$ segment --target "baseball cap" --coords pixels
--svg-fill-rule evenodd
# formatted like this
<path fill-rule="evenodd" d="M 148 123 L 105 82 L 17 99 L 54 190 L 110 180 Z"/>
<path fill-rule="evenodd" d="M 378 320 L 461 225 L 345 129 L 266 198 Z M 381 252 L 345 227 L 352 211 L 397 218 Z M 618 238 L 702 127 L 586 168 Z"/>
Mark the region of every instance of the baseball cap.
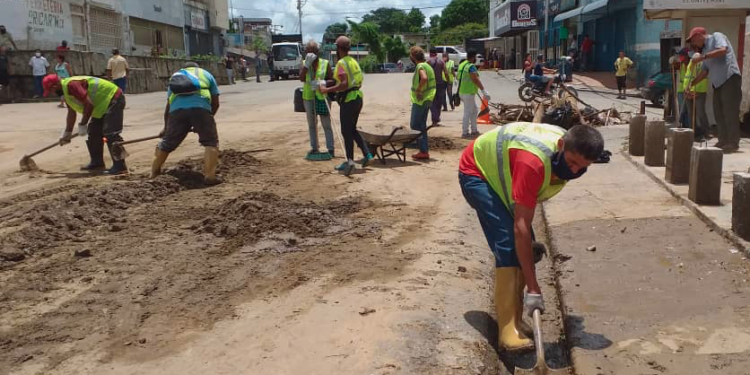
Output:
<path fill-rule="evenodd" d="M 60 80 L 58 76 L 54 74 L 49 74 L 51 75 L 46 75 L 43 79 L 42 84 L 44 91 L 42 96 L 47 97 L 52 90 L 52 86 L 60 82 Z"/>
<path fill-rule="evenodd" d="M 695 27 L 693 28 L 692 28 L 687 39 L 688 43 L 695 35 L 702 34 L 706 34 L 706 29 L 703 27 Z"/>

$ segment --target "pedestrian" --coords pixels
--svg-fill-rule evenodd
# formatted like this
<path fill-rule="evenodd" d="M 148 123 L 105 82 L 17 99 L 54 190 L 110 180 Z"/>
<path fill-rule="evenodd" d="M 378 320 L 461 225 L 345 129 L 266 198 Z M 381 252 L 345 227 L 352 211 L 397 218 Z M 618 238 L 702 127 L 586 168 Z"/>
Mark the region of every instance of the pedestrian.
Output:
<path fill-rule="evenodd" d="M 239 65 L 238 69 L 240 70 L 241 76 L 243 81 L 247 82 L 246 73 L 247 65 L 244 56 L 241 56 L 239 60 Z"/>
<path fill-rule="evenodd" d="M 532 223 L 537 204 L 551 198 L 560 192 L 568 181 L 581 177 L 604 150 L 603 136 L 595 129 L 587 125 L 576 125 L 568 131 L 553 125 L 518 122 L 499 127 L 484 134 L 469 144 L 462 154 L 459 164 L 459 182 L 466 201 L 476 212 L 487 241 L 495 259 L 495 282 L 494 297 L 498 327 L 498 342 L 501 349 L 512 351 L 533 348 L 531 328 L 523 322 L 522 314 L 524 306 L 530 316 L 537 309 L 543 313 L 545 309 L 543 297 L 536 275 L 534 255 L 532 249 L 534 238 Z"/>
<path fill-rule="evenodd" d="M 450 60 L 448 52 L 443 52 L 443 59 L 445 63 L 445 70 L 447 73 L 447 77 L 444 73 L 443 79 L 446 83 L 446 99 L 443 103 L 443 110 L 447 112 L 447 104 L 450 104 L 451 111 L 455 110 L 455 106 L 452 99 L 453 94 L 452 90 L 455 77 L 455 65 L 454 61 Z"/>
<path fill-rule="evenodd" d="M 672 112 L 674 113 L 675 117 L 683 128 L 691 128 L 690 119 L 685 102 L 684 92 L 685 90 L 684 80 L 687 72 L 687 68 L 689 60 L 687 48 L 682 48 L 676 52 L 675 56 L 670 59 L 674 68 L 674 74 L 677 75 L 675 84 L 675 88 L 677 92 L 677 107 Z M 673 105 L 670 101 L 670 107 Z"/>
<path fill-rule="evenodd" d="M 56 47 L 56 51 L 62 52 L 70 50 L 69 46 L 68 48 L 68 43 L 66 40 L 62 40 L 61 43 L 61 45 Z"/>
<path fill-rule="evenodd" d="M 262 61 L 260 52 L 257 49 L 255 53 L 256 55 L 256 59 L 255 57 L 256 64 L 255 68 L 256 72 L 256 82 L 259 83 L 261 82 L 261 77 L 260 79 L 262 66 Z"/>
<path fill-rule="evenodd" d="M 33 98 L 38 98 L 42 96 L 43 92 L 43 87 L 42 83 L 44 78 L 47 74 L 47 69 L 50 65 L 46 58 L 42 55 L 41 50 L 37 49 L 34 56 L 30 60 L 28 65 L 32 67 L 32 73 L 34 81 L 34 94 Z"/>
<path fill-rule="evenodd" d="M 703 62 L 695 62 L 693 59 L 700 57 L 700 52 L 695 52 L 686 69 L 686 73 L 683 81 L 685 103 L 686 111 L 690 119 L 690 123 L 695 120 L 693 126 L 695 133 L 695 142 L 704 142 L 708 135 L 708 119 L 706 111 L 706 99 L 708 86 L 708 82 L 705 77 L 694 85 L 690 84 L 698 75 L 702 70 Z M 691 115 L 695 112 L 695 116 Z"/>
<path fill-rule="evenodd" d="M 9 58 L 6 53 L 6 47 L 0 47 L 0 92 L 5 90 L 5 91 L 9 92 L 8 87 L 10 79 L 10 75 L 11 71 Z"/>
<path fill-rule="evenodd" d="M 590 65 L 592 56 L 593 46 L 594 42 L 590 39 L 588 34 L 585 34 L 582 42 L 581 43 L 581 55 L 582 59 L 581 70 L 583 71 L 587 71 L 591 69 Z"/>
<path fill-rule="evenodd" d="M 615 72 L 618 90 L 618 94 L 617 99 L 626 99 L 626 83 L 628 71 L 634 64 L 631 59 L 626 56 L 625 51 L 620 51 L 618 57 L 614 63 Z"/>
<path fill-rule="evenodd" d="M 436 74 L 431 65 L 425 62 L 425 55 L 423 49 L 417 46 L 410 48 L 410 59 L 415 66 L 410 94 L 412 105 L 410 123 L 410 128 L 422 133 L 418 140 L 419 150 L 417 154 L 411 155 L 414 160 L 425 160 L 429 159 L 429 146 L 427 132 L 427 119 L 430 109 L 434 107 L 434 101 L 439 94 L 437 90 Z"/>
<path fill-rule="evenodd" d="M 7 52 L 8 51 L 18 50 L 18 48 L 15 43 L 15 42 L 11 33 L 7 31 L 6 27 L 4 25 L 0 25 L 0 47 L 5 47 Z"/>
<path fill-rule="evenodd" d="M 269 82 L 271 82 L 275 81 L 274 71 L 273 54 L 268 52 L 267 61 L 269 72 L 270 77 Z"/>
<path fill-rule="evenodd" d="M 726 153 L 732 153 L 739 150 L 740 131 L 739 127 L 740 105 L 742 97 L 741 83 L 742 79 L 736 56 L 732 46 L 725 35 L 719 32 L 715 32 L 709 35 L 704 27 L 694 27 L 691 31 L 687 40 L 693 47 L 703 52 L 693 60 L 697 63 L 703 62 L 702 70 L 690 85 L 695 85 L 703 79 L 707 77 L 714 89 L 713 103 L 714 111 L 719 131 L 719 141 L 713 146 L 721 148 Z"/>
<path fill-rule="evenodd" d="M 400 60 L 398 60 L 397 63 L 398 70 L 401 72 L 403 72 L 404 68 L 403 66 L 403 62 Z"/>
<path fill-rule="evenodd" d="M 306 56 L 303 65 L 300 70 L 300 81 L 303 82 L 303 93 L 302 93 L 307 119 L 311 149 L 306 156 L 306 160 L 316 161 L 329 160 L 335 157 L 334 146 L 334 141 L 330 115 L 326 96 L 321 93 L 319 88 L 321 84 L 333 79 L 333 71 L 328 60 L 323 59 L 319 57 L 320 53 L 318 43 L 310 39 L 305 48 Z M 327 152 L 322 154 L 319 150 L 317 124 L 317 117 L 320 117 L 325 136 Z"/>
<path fill-rule="evenodd" d="M 228 55 L 227 55 L 224 62 L 225 64 L 227 75 L 229 80 L 229 84 L 232 85 L 236 84 L 235 80 L 234 79 L 234 71 L 235 63 L 234 58 Z"/>
<path fill-rule="evenodd" d="M 478 108 L 475 101 L 475 97 L 480 90 L 484 99 L 489 101 L 490 97 L 479 78 L 479 71 L 475 65 L 477 54 L 475 49 L 469 49 L 467 53 L 467 60 L 460 64 L 458 69 L 457 78 L 459 85 L 457 90 L 464 107 L 464 111 L 462 125 L 462 138 L 471 138 L 479 135 L 477 124 Z"/>
<path fill-rule="evenodd" d="M 221 183 L 222 179 L 215 175 L 219 157 L 219 141 L 215 117 L 220 105 L 219 100 L 220 93 L 214 76 L 209 72 L 201 68 L 195 62 L 187 62 L 184 68 L 172 75 L 167 92 L 167 101 L 164 116 L 164 128 L 160 134 L 161 139 L 156 148 L 151 170 L 151 179 L 160 175 L 162 167 L 170 153 L 176 149 L 190 132 L 197 132 L 200 145 L 204 147 L 204 185 L 215 185 Z"/>
<path fill-rule="evenodd" d="M 73 76 L 71 67 L 69 63 L 65 61 L 65 56 L 62 54 L 58 54 L 57 58 L 57 62 L 54 68 L 55 72 L 57 76 L 60 80 L 67 78 L 69 78 Z M 64 96 L 60 96 L 61 101 L 58 107 L 61 108 L 65 108 L 65 100 Z"/>
<path fill-rule="evenodd" d="M 340 111 L 341 132 L 343 136 L 346 160 L 335 168 L 346 176 L 349 176 L 355 167 L 354 158 L 354 141 L 358 145 L 364 156 L 360 163 L 364 169 L 373 157 L 366 144 L 357 130 L 357 124 L 363 105 L 363 94 L 361 90 L 364 76 L 358 63 L 349 54 L 351 42 L 347 36 L 341 36 L 336 39 L 337 54 L 339 58 L 334 71 L 335 86 L 329 88 L 321 85 L 319 90 L 324 94 L 331 92 L 337 93 Z"/>
<path fill-rule="evenodd" d="M 115 84 L 109 81 L 95 77 L 87 76 L 77 76 L 60 80 L 56 75 L 49 75 L 44 78 L 44 96 L 54 93 L 60 96 L 64 96 L 68 109 L 66 126 L 59 140 L 60 146 L 71 142 L 73 128 L 78 114 L 82 114 L 81 120 L 78 124 L 78 135 L 89 135 L 86 143 L 90 158 L 90 163 L 80 169 L 86 171 L 102 170 L 106 168 L 103 157 L 103 150 L 105 139 L 113 162 L 112 167 L 103 173 L 110 175 L 128 174 L 128 170 L 125 161 L 115 159 L 112 150 L 113 143 L 122 142 L 123 118 L 126 103 L 124 92 Z"/>
<path fill-rule="evenodd" d="M 112 49 L 112 57 L 108 60 L 106 73 L 108 78 L 114 82 L 122 91 L 124 93 L 126 92 L 127 82 L 127 77 L 129 73 L 129 65 L 126 59 L 122 56 L 120 54 L 119 50 L 115 48 L 116 49 Z"/>
<path fill-rule="evenodd" d="M 427 63 L 434 69 L 436 84 L 436 95 L 431 104 L 432 105 L 431 110 L 432 126 L 439 126 L 441 119 L 441 115 L 446 95 L 447 82 L 442 78 L 448 74 L 445 63 L 442 57 L 438 57 L 437 48 L 430 48 L 430 58 Z"/>

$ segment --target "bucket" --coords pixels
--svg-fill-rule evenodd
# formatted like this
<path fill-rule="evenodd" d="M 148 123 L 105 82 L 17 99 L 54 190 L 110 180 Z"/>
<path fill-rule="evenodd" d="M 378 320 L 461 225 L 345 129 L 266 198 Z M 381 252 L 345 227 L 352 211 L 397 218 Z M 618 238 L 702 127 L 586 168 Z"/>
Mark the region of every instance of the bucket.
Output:
<path fill-rule="evenodd" d="M 297 112 L 306 112 L 304 107 L 303 96 L 303 89 L 298 87 L 295 91 L 294 96 L 294 111 Z"/>

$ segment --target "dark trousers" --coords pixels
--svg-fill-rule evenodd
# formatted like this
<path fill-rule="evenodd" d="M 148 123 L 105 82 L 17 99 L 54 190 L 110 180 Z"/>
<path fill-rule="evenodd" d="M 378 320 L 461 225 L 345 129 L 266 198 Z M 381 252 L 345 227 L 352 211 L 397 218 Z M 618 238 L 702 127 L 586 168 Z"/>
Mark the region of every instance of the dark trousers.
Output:
<path fill-rule="evenodd" d="M 446 87 L 447 86 L 443 85 L 436 88 L 436 94 L 431 106 L 430 111 L 431 109 L 431 114 L 432 124 L 436 124 L 440 123 L 442 109 L 445 102 L 446 94 Z"/>
<path fill-rule="evenodd" d="M 363 106 L 363 101 L 361 97 L 357 99 L 340 105 L 340 112 L 341 132 L 344 139 L 344 144 L 347 160 L 354 160 L 354 141 L 357 145 L 362 151 L 365 156 L 369 153 L 369 149 L 356 129 L 359 116 Z"/>
<path fill-rule="evenodd" d="M 121 93 L 120 97 L 113 99 L 107 111 L 102 118 L 91 118 L 88 128 L 88 139 L 92 141 L 95 140 L 102 140 L 103 136 L 107 138 L 107 144 L 124 141 L 121 135 L 123 129 L 124 117 L 124 109 L 126 104 L 125 95 Z"/>
<path fill-rule="evenodd" d="M 446 87 L 446 99 L 444 103 L 443 104 L 443 108 L 446 112 L 447 110 L 448 104 L 450 104 L 451 109 L 455 109 L 455 107 L 452 99 L 453 93 L 453 84 L 448 84 Z"/>
<path fill-rule="evenodd" d="M 261 66 L 256 65 L 256 82 L 260 83 L 261 81 L 260 77 L 261 73 Z"/>
<path fill-rule="evenodd" d="M 34 76 L 34 92 L 35 96 L 37 96 L 41 97 L 43 94 L 43 87 L 42 82 L 44 78 L 44 76 Z"/>
<path fill-rule="evenodd" d="M 740 105 L 742 97 L 741 82 L 741 76 L 735 74 L 719 87 L 715 88 L 713 104 L 714 112 L 718 127 L 718 137 L 721 144 L 732 146 L 738 146 L 740 138 L 739 118 L 740 114 Z"/>

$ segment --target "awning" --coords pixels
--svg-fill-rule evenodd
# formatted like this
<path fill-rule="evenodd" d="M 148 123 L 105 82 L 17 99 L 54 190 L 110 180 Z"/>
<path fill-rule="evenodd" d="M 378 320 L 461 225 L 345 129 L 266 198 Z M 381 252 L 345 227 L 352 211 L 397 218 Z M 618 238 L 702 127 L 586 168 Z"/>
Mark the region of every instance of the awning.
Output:
<path fill-rule="evenodd" d="M 484 38 L 470 39 L 473 41 L 483 42 L 487 41 L 491 41 L 500 39 L 499 35 L 494 37 L 488 37 Z"/>
<path fill-rule="evenodd" d="M 610 0 L 598 0 L 596 1 L 591 3 L 583 7 L 581 14 L 588 14 L 596 12 L 596 13 L 600 13 L 601 11 L 597 12 L 597 11 L 607 7 L 608 5 L 608 1 Z M 606 9 L 604 9 L 604 12 L 606 12 Z"/>
<path fill-rule="evenodd" d="M 583 7 L 579 7 L 559 14 L 555 17 L 553 21 L 556 22 L 560 22 L 566 19 L 578 16 L 580 15 L 585 7 L 584 5 Z"/>

